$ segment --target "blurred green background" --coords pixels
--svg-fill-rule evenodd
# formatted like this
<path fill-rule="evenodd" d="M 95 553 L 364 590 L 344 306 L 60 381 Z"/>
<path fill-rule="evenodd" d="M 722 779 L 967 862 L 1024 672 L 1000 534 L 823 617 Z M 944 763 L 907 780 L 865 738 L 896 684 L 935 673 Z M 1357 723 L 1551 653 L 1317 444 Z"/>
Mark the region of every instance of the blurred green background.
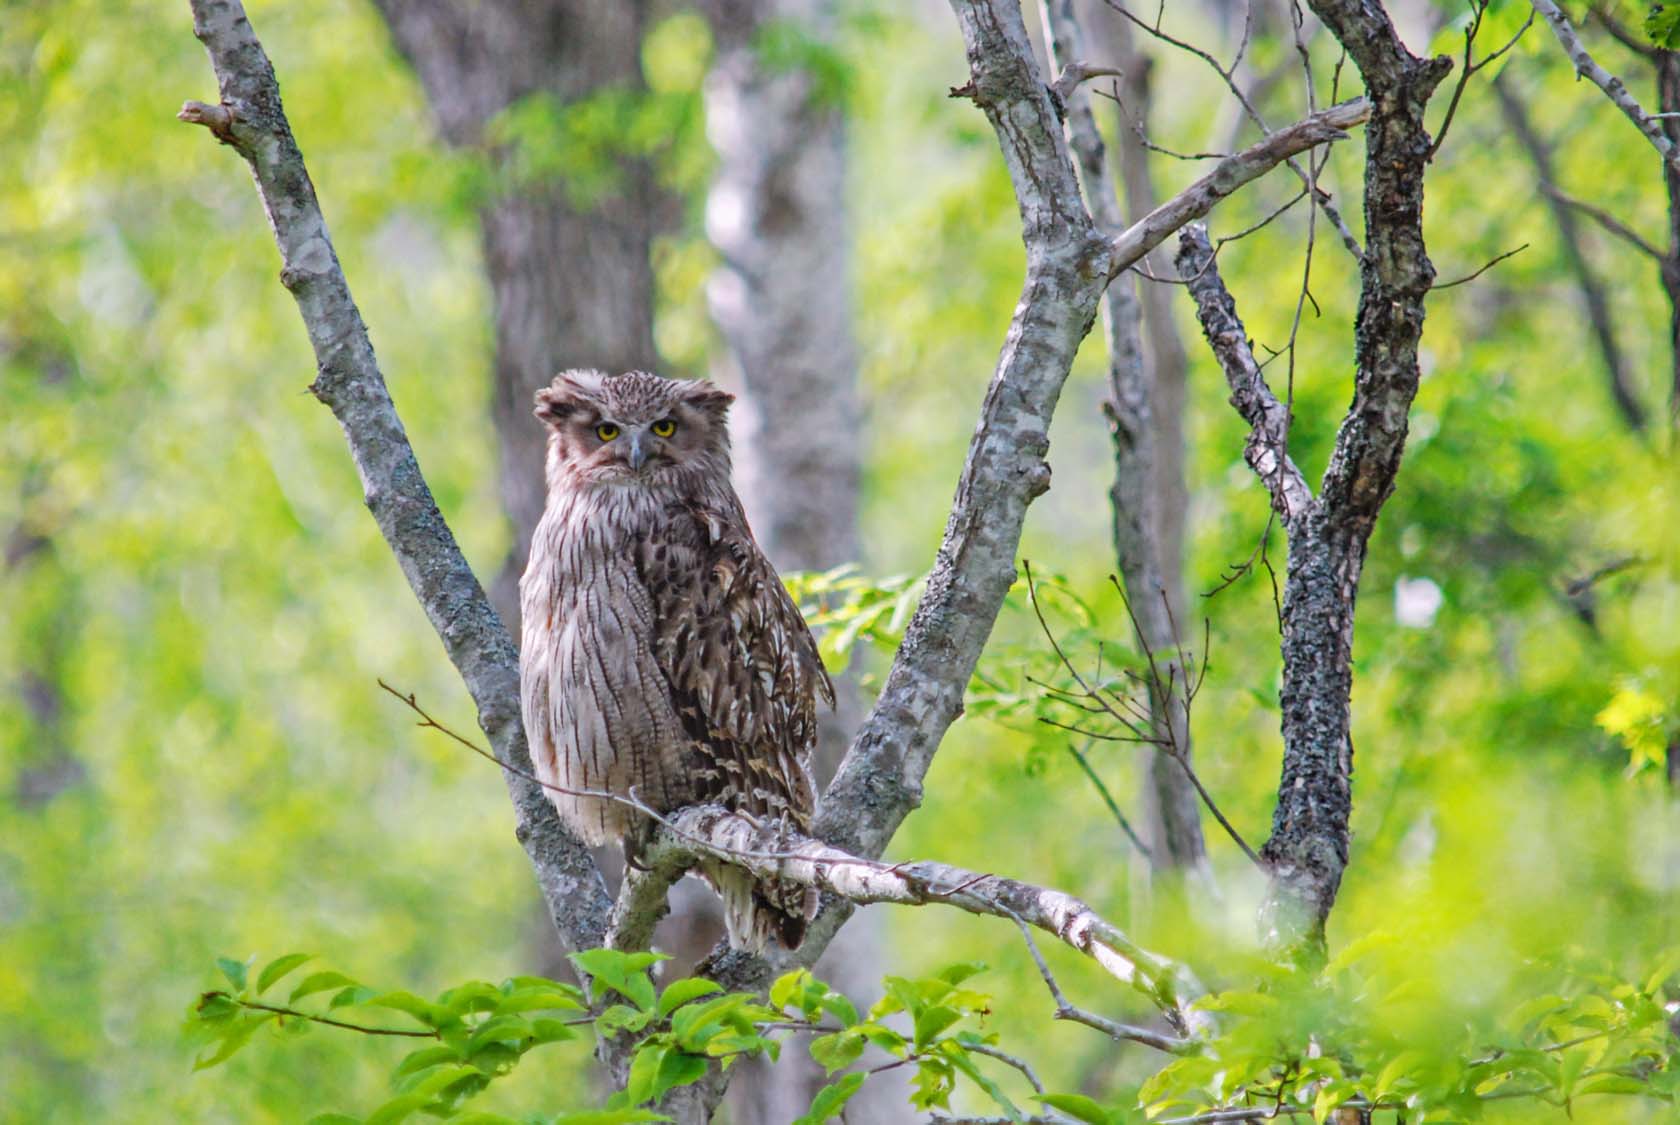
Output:
<path fill-rule="evenodd" d="M 184 3 L 13 0 L 0 9 L 0 1057 L 0 1118 L 9 1121 L 289 1121 L 378 1101 L 399 1048 L 321 1035 L 251 1048 L 226 1067 L 195 1076 L 177 1028 L 217 957 L 310 950 L 353 975 L 427 992 L 463 979 L 555 970 L 554 953 L 496 771 L 414 724 L 374 683 L 383 676 L 465 731 L 471 706 L 367 514 L 336 423 L 305 391 L 314 366 L 249 177 L 236 155 L 173 119 L 180 102 L 215 90 Z M 1546 207 L 1485 83 L 1477 79 L 1428 181 L 1429 249 L 1444 279 L 1524 242 L 1529 248 L 1472 283 L 1432 294 L 1408 458 L 1369 552 L 1355 648 L 1356 848 L 1331 925 L 1332 950 L 1366 939 L 1374 998 L 1406 982 L 1419 1027 L 1492 1028 L 1531 993 L 1534 967 L 1635 976 L 1680 940 L 1680 810 L 1662 775 L 1680 684 L 1680 509 L 1667 418 L 1669 312 L 1653 264 L 1591 227 L 1586 234 L 1654 431 L 1635 435 L 1615 411 Z M 1019 223 L 991 132 L 973 104 L 944 97 L 967 71 L 953 23 L 943 7 L 877 5 L 838 41 L 850 134 L 857 321 L 867 405 L 865 574 L 925 571 L 1021 278 Z M 387 379 L 441 505 L 481 575 L 493 572 L 507 546 L 489 417 L 490 333 L 474 206 L 485 177 L 436 142 L 417 85 L 362 0 L 292 0 L 251 6 Z M 893 856 L 925 856 L 1072 889 L 1215 986 L 1243 979 L 1260 883 L 1209 821 L 1220 897 L 1188 908 L 1150 902 L 1143 870 L 1052 730 L 970 717 L 954 727 Z M 1193 720 L 1203 779 L 1251 842 L 1265 838 L 1278 767 L 1276 626 L 1270 581 L 1262 570 L 1195 604 L 1211 624 L 1211 670 Z M 1030 1052 L 1053 1086 L 1103 1093 L 1146 1075 L 1153 1060 L 1058 1023 L 1013 928 L 933 908 L 888 916 L 891 968 L 910 972 L 969 957 L 989 962 L 997 1029 Z M 1097 631 L 1124 645 L 1126 622 L 1111 591 L 1100 339 L 1082 351 L 1053 432 L 1054 489 L 1033 507 L 1021 553 L 1092 605 Z M 1648 233 L 1667 229 L 1657 158 L 1536 29 L 1504 70 L 1544 113 L 1564 185 Z M 1184 299 L 1179 310 L 1191 349 L 1190 590 L 1208 591 L 1259 542 L 1267 502 L 1240 459 L 1244 434 Z M 1295 381 L 1294 454 L 1315 481 L 1349 394 L 1356 271 L 1321 226 Z M 701 374 L 715 342 L 700 288 L 715 260 L 698 225 L 707 155 L 696 139 L 686 221 L 658 245 L 659 344 L 671 374 Z M 1281 348 L 1294 314 L 1307 214 L 1297 208 L 1220 259 L 1253 338 Z M 1155 135 L 1200 148 L 1221 93 L 1182 55 L 1157 59 Z M 497 1087 L 494 1104 L 512 1112 L 588 1101 L 586 1058 L 572 1051 Z M 677 12 L 650 64 L 674 94 L 695 96 L 709 50 L 702 23 Z M 1275 174 L 1215 213 L 1214 235 L 1244 228 L 1298 190 Z M 1082 964 L 1050 953 L 1076 1000 L 1121 1018 L 1129 1001 Z M 1357 231 L 1361 143 L 1339 145 L 1327 176 Z M 1138 781 L 1128 747 L 1097 745 L 1092 757 L 1118 795 L 1135 807 Z M 1018 598 L 999 624 L 998 652 L 1041 647 Z M 1631 558 L 1592 588 L 1591 614 L 1564 594 L 1570 581 Z M 1433 587 L 1439 612 L 1402 619 L 1396 593 Z M 1645 1120 L 1634 1105 L 1577 1105 L 1580 1120 Z M 1199 169 L 1165 160 L 1156 173 L 1170 191 Z M 1530 1105 L 1507 1120 L 1550 1119 Z"/>

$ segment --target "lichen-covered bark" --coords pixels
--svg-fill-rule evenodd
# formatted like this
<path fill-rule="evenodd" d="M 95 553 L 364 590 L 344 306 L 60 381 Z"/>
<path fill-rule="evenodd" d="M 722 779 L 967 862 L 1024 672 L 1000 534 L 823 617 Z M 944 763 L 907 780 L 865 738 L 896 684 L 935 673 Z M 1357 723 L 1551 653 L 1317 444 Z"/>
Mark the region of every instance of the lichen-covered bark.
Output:
<path fill-rule="evenodd" d="M 1370 100 L 1364 188 L 1367 239 L 1355 333 L 1354 397 L 1338 433 L 1317 501 L 1291 535 L 1283 612 L 1282 724 L 1285 752 L 1271 836 L 1260 851 L 1272 877 L 1265 915 L 1274 942 L 1312 952 L 1322 948 L 1323 928 L 1347 863 L 1353 758 L 1349 706 L 1354 608 L 1366 547 L 1378 513 L 1394 487 L 1419 378 L 1418 351 L 1427 294 L 1435 278 L 1423 237 L 1424 177 L 1432 144 L 1423 119 L 1428 99 L 1452 65 L 1447 58 L 1418 59 L 1403 45 L 1382 6 L 1364 0 L 1312 0 L 1311 7 L 1358 65 Z"/>

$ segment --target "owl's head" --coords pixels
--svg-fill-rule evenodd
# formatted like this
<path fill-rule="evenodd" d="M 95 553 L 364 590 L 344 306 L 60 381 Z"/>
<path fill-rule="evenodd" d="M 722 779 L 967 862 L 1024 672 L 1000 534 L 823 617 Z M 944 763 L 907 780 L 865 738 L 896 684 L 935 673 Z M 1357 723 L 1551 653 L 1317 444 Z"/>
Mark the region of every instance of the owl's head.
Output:
<path fill-rule="evenodd" d="M 697 475 L 727 478 L 729 471 L 728 408 L 734 397 L 708 381 L 674 380 L 643 372 L 609 375 L 599 371 L 578 369 L 561 372 L 548 387 L 536 392 L 534 413 L 550 428 L 549 467 L 575 482 L 593 484 L 674 484 Z"/>

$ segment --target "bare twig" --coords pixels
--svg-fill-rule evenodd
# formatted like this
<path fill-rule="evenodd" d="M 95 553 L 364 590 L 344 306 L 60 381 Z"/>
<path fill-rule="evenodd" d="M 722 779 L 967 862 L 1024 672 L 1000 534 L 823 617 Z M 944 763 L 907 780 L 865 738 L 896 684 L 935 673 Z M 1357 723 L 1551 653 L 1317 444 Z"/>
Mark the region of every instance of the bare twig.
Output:
<path fill-rule="evenodd" d="M 1345 138 L 1345 130 L 1365 122 L 1370 116 L 1370 105 L 1362 98 L 1334 105 L 1273 133 L 1248 148 L 1221 162 L 1213 171 L 1134 224 L 1115 240 L 1112 275 L 1134 263 L 1172 232 L 1207 213 L 1221 199 L 1291 157 L 1319 145 Z"/>
<path fill-rule="evenodd" d="M 1100 797 L 1132 845 L 1147 859 L 1152 858 L 1150 850 L 1139 837 L 1108 789 L 1091 765 L 1085 753 L 1070 742 L 1066 748 L 1096 789 Z"/>
<path fill-rule="evenodd" d="M 989 1045 L 980 1043 L 969 1043 L 965 1049 L 995 1059 L 1018 1070 L 1026 1079 L 1035 1092 L 1041 1094 L 1045 1092 L 1045 1088 L 1032 1067 L 1026 1060 Z"/>
<path fill-rule="evenodd" d="M 199 1002 L 200 1006 L 213 999 L 224 999 L 247 1009 L 275 1014 L 283 1018 L 297 1019 L 373 1036 L 438 1039 L 439 1035 L 435 1030 L 403 1029 L 364 1025 L 338 1019 L 285 1006 L 275 1005 L 239 998 L 221 990 L 204 993 Z"/>
<path fill-rule="evenodd" d="M 1521 252 L 1529 247 L 1530 243 L 1525 243 L 1498 255 L 1473 272 L 1450 281 L 1432 284 L 1432 290 L 1441 290 L 1464 284 L 1477 278 L 1495 266 Z"/>
<path fill-rule="evenodd" d="M 1097 66 L 1081 61 L 1070 61 L 1063 65 L 1057 79 L 1050 87 L 1057 100 L 1065 104 L 1077 87 L 1084 82 L 1095 77 L 1112 76 L 1117 77 L 1122 76 L 1122 72 L 1114 67 Z"/>
<path fill-rule="evenodd" d="M 1233 95 L 1249 120 L 1265 135 L 1270 135 L 1272 131 L 1247 93 L 1243 91 L 1234 76 L 1235 63 L 1228 69 L 1208 52 L 1195 45 L 1162 32 L 1158 20 L 1153 26 L 1141 20 L 1117 0 L 1104 0 L 1105 4 L 1134 25 L 1158 40 L 1187 53 L 1207 64 L 1219 77 Z M 1314 201 L 1336 228 L 1344 245 L 1357 260 L 1363 260 L 1363 251 L 1343 218 L 1331 202 L 1330 194 L 1317 191 L 1315 184 L 1316 176 L 1312 175 L 1297 162 L 1292 155 L 1285 163 L 1307 187 L 1312 188 Z"/>
<path fill-rule="evenodd" d="M 1488 0 L 1481 0 L 1474 8 L 1474 15 L 1464 34 L 1464 55 L 1459 77 L 1454 87 L 1447 109 L 1431 146 L 1429 154 L 1431 161 L 1443 145 L 1464 91 L 1471 77 L 1512 49 L 1533 24 L 1534 12 L 1530 14 L 1521 27 L 1510 40 L 1478 61 L 1473 61 L 1472 54 L 1475 39 L 1481 29 L 1488 5 Z"/>
<path fill-rule="evenodd" d="M 1553 183 L 1544 180 L 1539 186 L 1541 191 L 1554 201 L 1591 219 L 1612 235 L 1626 242 L 1659 263 L 1667 260 L 1667 255 L 1653 244 L 1606 210 L 1564 192 Z"/>
<path fill-rule="evenodd" d="M 1040 716 L 1038 722 L 1090 738 L 1106 741 L 1143 743 L 1156 747 L 1176 763 L 1197 796 L 1250 861 L 1260 866 L 1259 857 L 1221 810 L 1200 779 L 1177 739 L 1176 723 L 1158 729 L 1152 717 L 1175 695 L 1175 683 L 1182 693 L 1175 704 L 1186 721 L 1202 675 L 1191 676 L 1189 655 L 1179 648 L 1176 663 L 1170 663 L 1164 673 L 1125 587 L 1115 575 L 1110 579 L 1119 594 L 1148 667 L 1146 677 L 1141 681 L 1151 700 L 1151 711 L 1144 713 L 1123 696 L 1100 690 L 1082 675 L 1062 647 L 1043 612 L 1029 562 L 1023 561 L 1029 601 L 1038 623 L 1059 663 L 1079 688 L 1078 698 L 1088 705 L 1081 710 L 1095 708 L 1121 726 L 1125 735 L 1062 723 L 1048 716 Z M 1178 630 L 1168 605 L 1162 617 L 1168 622 L 1163 634 L 1176 646 Z M 1063 691 L 1057 694 L 1064 696 L 1075 694 Z M 1182 679 L 1176 670 L 1185 669 Z"/>

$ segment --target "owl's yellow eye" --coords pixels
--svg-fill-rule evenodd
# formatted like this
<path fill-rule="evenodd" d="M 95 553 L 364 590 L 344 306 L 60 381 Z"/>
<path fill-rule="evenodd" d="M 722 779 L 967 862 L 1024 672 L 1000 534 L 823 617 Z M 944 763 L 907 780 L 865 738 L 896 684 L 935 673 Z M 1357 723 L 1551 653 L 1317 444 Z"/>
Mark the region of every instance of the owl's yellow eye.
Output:
<path fill-rule="evenodd" d="M 603 422 L 596 426 L 595 433 L 602 442 L 609 442 L 615 439 L 621 433 L 619 425 L 607 422 Z"/>
<path fill-rule="evenodd" d="M 661 438 L 667 438 L 673 435 L 677 426 L 675 420 L 670 418 L 664 418 L 654 422 L 650 427 L 653 434 Z"/>

